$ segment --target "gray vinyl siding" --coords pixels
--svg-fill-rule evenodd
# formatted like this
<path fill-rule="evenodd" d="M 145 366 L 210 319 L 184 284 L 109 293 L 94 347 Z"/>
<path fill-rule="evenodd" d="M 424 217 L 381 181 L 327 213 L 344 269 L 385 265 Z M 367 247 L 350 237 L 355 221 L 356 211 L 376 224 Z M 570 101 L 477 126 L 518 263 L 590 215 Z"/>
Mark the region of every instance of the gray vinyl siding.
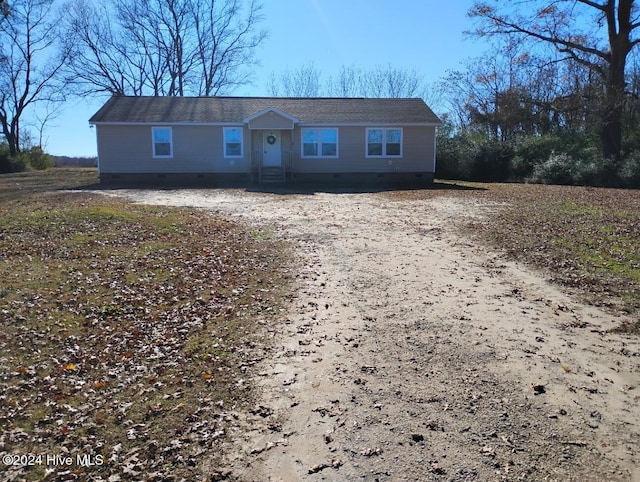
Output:
<path fill-rule="evenodd" d="M 301 154 L 301 130 L 304 126 L 293 131 L 293 149 L 294 155 L 293 172 L 304 173 L 382 173 L 403 172 L 416 173 L 433 172 L 435 132 L 435 127 L 427 126 L 399 126 L 385 125 L 380 128 L 402 128 L 403 133 L 402 142 L 402 157 L 387 157 L 378 158 L 366 157 L 366 126 L 338 126 L 338 158 L 304 158 Z M 374 129 L 378 126 L 369 126 Z"/>
<path fill-rule="evenodd" d="M 225 158 L 223 150 L 223 126 L 187 125 L 172 125 L 173 158 L 153 158 L 152 125 L 118 125 L 96 124 L 100 173 L 250 173 L 252 151 L 263 152 L 263 131 L 243 128 L 243 158 Z M 293 154 L 293 173 L 433 173 L 435 148 L 435 126 L 406 126 L 386 124 L 369 128 L 402 128 L 402 158 L 366 158 L 366 126 L 343 126 L 326 124 L 321 128 L 338 128 L 338 158 L 302 158 L 301 150 L 301 127 L 297 124 L 295 130 L 280 130 L 283 161 L 285 153 L 291 150 Z"/>
<path fill-rule="evenodd" d="M 223 126 L 199 126 L 189 125 L 167 126 L 172 128 L 173 158 L 153 158 L 152 125 L 97 125 L 98 153 L 101 173 L 199 173 L 218 172 L 222 173 L 249 172 L 250 168 L 251 150 L 250 131 L 243 127 L 243 158 L 225 158 L 223 150 Z"/>
<path fill-rule="evenodd" d="M 275 113 L 271 112 L 271 113 L 260 116 L 254 119 L 249 122 L 249 129 L 291 129 L 292 125 L 292 120 L 284 117 Z"/>

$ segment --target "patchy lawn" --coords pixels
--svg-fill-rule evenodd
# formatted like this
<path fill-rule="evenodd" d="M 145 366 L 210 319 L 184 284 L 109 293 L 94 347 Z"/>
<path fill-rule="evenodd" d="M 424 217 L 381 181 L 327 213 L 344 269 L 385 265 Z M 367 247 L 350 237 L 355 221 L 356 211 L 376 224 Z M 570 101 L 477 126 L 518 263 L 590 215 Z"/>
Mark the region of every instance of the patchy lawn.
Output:
<path fill-rule="evenodd" d="M 640 333 L 640 322 L 637 317 L 640 312 L 640 190 L 633 190 L 514 184 L 444 183 L 440 186 L 451 186 L 452 190 L 442 189 L 415 191 L 401 191 L 386 194 L 392 199 L 422 199 L 445 195 L 461 196 L 490 206 L 486 220 L 469 222 L 466 226 L 470 235 L 474 235 L 507 253 L 511 258 L 529 263 L 538 268 L 546 270 L 552 281 L 579 292 L 589 303 L 628 313 L 636 318 L 622 323 L 618 330 Z"/>
<path fill-rule="evenodd" d="M 143 206 L 87 194 L 59 192 L 64 189 L 94 185 L 98 179 L 94 169 L 57 169 L 44 172 L 0 176 L 0 454 L 59 456 L 55 459 L 15 459 L 16 465 L 0 465 L 0 480 L 73 480 L 218 480 L 223 443 L 240 429 L 238 415 L 252 407 L 254 394 L 245 373 L 267 354 L 266 328 L 291 294 L 290 252 L 268 229 L 249 228 L 198 210 Z M 555 281 L 579 291 L 592 302 L 629 313 L 629 322 L 621 325 L 620 330 L 640 332 L 637 315 L 640 311 L 640 191 L 501 184 L 464 184 L 462 190 L 443 184 L 437 189 L 380 193 L 388 199 L 421 199 L 444 195 L 460 197 L 488 206 L 486 219 L 467 223 L 468 231 L 513 257 L 547 270 Z"/>
<path fill-rule="evenodd" d="M 0 203 L 31 195 L 38 192 L 44 192 L 62 189 L 80 189 L 97 185 L 99 182 L 98 170 L 94 168 L 55 168 L 44 171 L 35 171 L 0 175 Z"/>
<path fill-rule="evenodd" d="M 0 465 L 1 480 L 43 480 L 47 474 L 58 480 L 215 480 L 222 443 L 236 424 L 237 412 L 250 408 L 254 397 L 244 373 L 266 354 L 265 327 L 292 291 L 285 246 L 271 236 L 249 232 L 247 228 L 198 210 L 142 206 L 91 195 L 42 191 L 94 183 L 87 170 L 53 171 L 0 177 L 0 376 L 0 454 L 40 455 L 44 458 Z M 47 461 L 46 454 L 69 458 Z M 3 188 L 10 183 L 11 195 Z"/>

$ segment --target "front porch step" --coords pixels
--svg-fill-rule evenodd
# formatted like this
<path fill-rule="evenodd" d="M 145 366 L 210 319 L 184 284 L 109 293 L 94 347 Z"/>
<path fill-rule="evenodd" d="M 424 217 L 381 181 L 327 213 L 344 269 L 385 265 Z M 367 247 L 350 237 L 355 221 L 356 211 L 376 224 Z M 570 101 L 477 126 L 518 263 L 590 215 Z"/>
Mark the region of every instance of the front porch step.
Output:
<path fill-rule="evenodd" d="M 285 171 L 283 167 L 274 167 L 270 166 L 268 167 L 262 167 L 260 171 L 260 183 L 285 183 Z"/>

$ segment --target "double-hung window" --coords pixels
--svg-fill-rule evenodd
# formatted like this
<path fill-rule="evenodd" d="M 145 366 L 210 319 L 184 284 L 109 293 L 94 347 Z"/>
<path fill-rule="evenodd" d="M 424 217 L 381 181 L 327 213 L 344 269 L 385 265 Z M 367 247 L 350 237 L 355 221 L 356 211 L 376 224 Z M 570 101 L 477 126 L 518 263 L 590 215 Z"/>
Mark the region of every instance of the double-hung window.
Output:
<path fill-rule="evenodd" d="M 171 127 L 152 127 L 152 135 L 153 157 L 156 158 L 169 158 L 173 157 L 172 131 Z"/>
<path fill-rule="evenodd" d="M 402 129 L 387 129 L 371 128 L 366 130 L 366 153 L 367 157 L 402 157 Z"/>
<path fill-rule="evenodd" d="M 302 157 L 319 157 L 338 158 L 338 128 L 306 128 L 302 130 Z"/>
<path fill-rule="evenodd" d="M 241 127 L 224 127 L 224 158 L 239 158 L 243 157 L 243 135 Z"/>

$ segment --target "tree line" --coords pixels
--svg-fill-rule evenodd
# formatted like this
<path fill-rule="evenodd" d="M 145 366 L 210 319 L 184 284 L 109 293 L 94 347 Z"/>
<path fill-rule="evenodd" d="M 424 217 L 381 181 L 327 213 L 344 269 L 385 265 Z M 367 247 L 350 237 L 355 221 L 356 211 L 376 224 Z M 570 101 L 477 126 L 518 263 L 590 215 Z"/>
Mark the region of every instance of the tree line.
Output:
<path fill-rule="evenodd" d="M 390 65 L 378 65 L 370 68 L 366 68 L 354 64 L 341 66 L 337 74 L 324 79 L 321 73 L 312 62 L 295 69 L 288 68 L 278 73 L 272 71 L 268 84 L 269 93 L 273 96 L 302 97 L 367 97 L 388 98 L 429 97 L 429 87 L 416 69 L 408 70 Z"/>
<path fill-rule="evenodd" d="M 450 103 L 446 119 L 447 125 L 440 133 L 439 155 L 440 175 L 477 180 L 503 180 L 640 187 L 640 58 L 637 47 L 639 43 L 640 8 L 634 0 L 562 0 L 553 2 L 532 0 L 525 2 L 501 4 L 476 1 L 468 14 L 476 23 L 476 28 L 468 34 L 494 40 L 492 55 L 468 61 L 465 69 L 448 73 L 442 84 L 444 96 Z"/>
<path fill-rule="evenodd" d="M 640 185 L 640 57 L 638 53 L 640 10 L 637 0 L 526 0 L 520 3 L 476 1 L 467 13 L 474 25 L 467 35 L 491 41 L 485 56 L 468 60 L 462 68 L 448 72 L 440 82 L 427 86 L 418 71 L 382 65 L 369 68 L 344 64 L 337 73 L 325 79 L 313 63 L 272 73 L 267 88 L 272 96 L 393 97 L 423 97 L 446 122 L 438 135 L 438 176 L 468 179 L 631 185 Z M 104 3 L 88 0 L 0 0 L 0 122 L 10 157 L 19 154 L 28 135 L 21 130 L 21 120 L 28 108 L 58 105 L 71 93 L 83 95 L 225 95 L 250 81 L 256 49 L 266 38 L 261 5 L 255 0 L 114 0 Z M 0 171 L 11 168 L 0 156 Z M 43 126 L 49 113 L 40 120 Z"/>

